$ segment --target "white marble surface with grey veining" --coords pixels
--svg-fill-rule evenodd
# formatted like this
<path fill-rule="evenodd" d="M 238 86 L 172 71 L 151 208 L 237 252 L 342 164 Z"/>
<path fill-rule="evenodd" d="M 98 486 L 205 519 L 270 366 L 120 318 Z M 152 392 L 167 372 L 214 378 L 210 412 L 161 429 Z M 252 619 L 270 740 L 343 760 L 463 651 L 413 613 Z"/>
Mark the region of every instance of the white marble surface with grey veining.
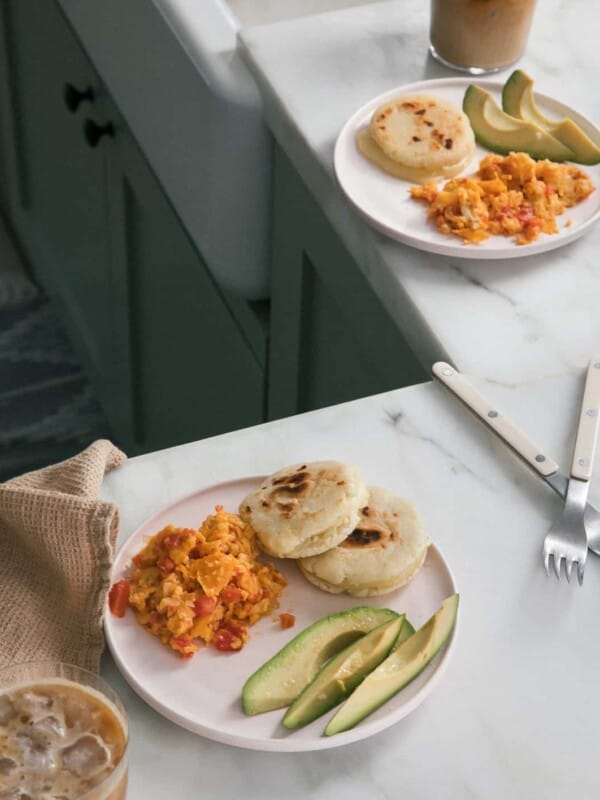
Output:
<path fill-rule="evenodd" d="M 242 51 L 263 92 L 269 126 L 381 298 L 405 330 L 412 345 L 426 365 L 442 354 L 470 373 L 511 386 L 576 372 L 600 346 L 600 226 L 593 227 L 583 238 L 566 247 L 541 255 L 504 261 L 464 260 L 424 253 L 389 240 L 369 228 L 347 204 L 333 177 L 332 157 L 336 137 L 349 116 L 364 103 L 386 90 L 421 79 L 457 76 L 428 57 L 428 3 L 394 0 L 245 30 L 240 35 Z M 600 124 L 600 96 L 597 86 L 600 64 L 600 8 L 584 0 L 539 0 L 526 55 L 519 65 L 534 76 L 537 89 L 567 103 L 592 120 Z"/>
<path fill-rule="evenodd" d="M 427 384 L 380 395 L 132 459 L 104 480 L 103 497 L 118 503 L 122 517 L 120 544 L 154 511 L 199 488 L 244 475 L 266 473 L 300 460 L 337 458 L 360 466 L 364 480 L 414 500 L 432 537 L 453 570 L 461 597 L 460 624 L 455 651 L 442 680 L 425 703 L 404 720 L 370 739 L 333 750 L 294 754 L 264 753 L 237 749 L 191 734 L 162 718 L 131 691 L 107 654 L 102 671 L 124 699 L 130 717 L 131 753 L 129 800 L 163 800 L 168 797 L 231 800 L 393 800 L 400 797 L 416 800 L 478 800 L 592 798 L 598 794 L 597 745 L 600 729 L 598 609 L 600 605 L 600 561 L 590 555 L 583 587 L 546 577 L 541 560 L 541 541 L 560 505 L 558 498 L 437 385 Z M 480 388 L 554 458 L 567 465 L 583 386 L 581 372 L 512 389 L 479 381 Z"/>

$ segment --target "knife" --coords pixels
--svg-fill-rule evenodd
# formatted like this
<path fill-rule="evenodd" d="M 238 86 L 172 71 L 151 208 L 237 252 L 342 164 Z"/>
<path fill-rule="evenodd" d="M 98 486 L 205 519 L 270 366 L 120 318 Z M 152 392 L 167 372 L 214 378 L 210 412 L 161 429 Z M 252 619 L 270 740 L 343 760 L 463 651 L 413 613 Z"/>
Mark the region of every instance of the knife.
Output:
<path fill-rule="evenodd" d="M 559 466 L 543 449 L 539 448 L 528 439 L 526 435 L 507 419 L 498 408 L 479 392 L 467 378 L 446 362 L 436 362 L 432 367 L 433 376 L 472 412 L 506 444 L 562 498 L 566 498 L 568 483 L 568 477 L 560 472 Z M 600 556 L 600 512 L 588 501 L 585 510 L 585 524 L 588 537 L 588 549 Z M 600 369 L 599 364 L 595 367 Z"/>

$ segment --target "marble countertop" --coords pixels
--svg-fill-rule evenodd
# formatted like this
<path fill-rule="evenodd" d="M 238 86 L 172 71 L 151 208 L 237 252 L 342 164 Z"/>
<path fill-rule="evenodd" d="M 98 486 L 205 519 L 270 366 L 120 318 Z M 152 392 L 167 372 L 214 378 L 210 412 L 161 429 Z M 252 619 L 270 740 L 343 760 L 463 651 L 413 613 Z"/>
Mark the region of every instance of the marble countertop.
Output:
<path fill-rule="evenodd" d="M 124 682 L 107 654 L 102 671 L 124 699 L 131 721 L 130 800 L 162 800 L 169 796 L 256 800 L 276 800 L 393 798 L 464 800 L 468 798 L 592 798 L 597 792 L 596 758 L 600 711 L 597 677 L 600 652 L 596 611 L 600 604 L 600 560 L 589 557 L 583 587 L 545 576 L 541 558 L 542 537 L 560 508 L 560 500 L 438 385 L 428 384 L 395 391 L 132 459 L 105 479 L 102 498 L 118 502 L 122 514 L 120 545 L 144 519 L 163 506 L 198 488 L 245 475 L 264 473 L 304 459 L 336 458 L 359 465 L 366 483 L 383 486 L 416 502 L 431 536 L 453 570 L 461 596 L 460 626 L 455 650 L 441 682 L 423 705 L 395 726 L 363 742 L 315 753 L 281 754 L 241 750 L 204 739 L 176 727 L 143 703 Z M 494 383 L 478 381 L 480 388 L 556 460 L 568 465 L 583 384 L 583 373 L 552 378 L 511 389 Z"/>
<path fill-rule="evenodd" d="M 497 262 L 448 258 L 421 252 L 391 241 L 369 228 L 347 204 L 333 177 L 332 154 L 337 135 L 349 116 L 368 100 L 396 86 L 428 78 L 457 76 L 428 57 L 428 3 L 411 3 L 396 0 L 244 30 L 240 35 L 242 52 L 263 94 L 268 125 L 392 315 L 404 326 L 406 337 L 426 365 L 439 356 L 453 361 L 463 370 L 511 387 L 553 376 L 572 374 L 585 365 L 600 341 L 600 316 L 596 310 L 600 294 L 600 226 L 596 226 L 577 242 L 547 254 Z M 535 77 L 537 89 L 567 103 L 598 123 L 600 119 L 600 98 L 594 77 L 600 73 L 600 12 L 584 0 L 540 0 L 522 67 Z"/>

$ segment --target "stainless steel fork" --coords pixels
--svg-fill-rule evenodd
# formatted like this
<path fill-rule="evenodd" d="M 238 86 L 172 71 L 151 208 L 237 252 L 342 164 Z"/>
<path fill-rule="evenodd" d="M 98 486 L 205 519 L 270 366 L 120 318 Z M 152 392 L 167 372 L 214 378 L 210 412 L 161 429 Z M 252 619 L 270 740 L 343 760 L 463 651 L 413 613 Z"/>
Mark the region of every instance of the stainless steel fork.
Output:
<path fill-rule="evenodd" d="M 584 521 L 584 517 L 593 465 L 600 417 L 600 357 L 591 360 L 588 368 L 576 440 L 565 502 L 561 516 L 555 521 L 545 538 L 543 546 L 544 566 L 548 575 L 552 558 L 555 575 L 560 579 L 562 561 L 564 560 L 566 577 L 569 582 L 573 567 L 576 563 L 579 584 L 582 585 L 588 546 L 588 538 Z"/>

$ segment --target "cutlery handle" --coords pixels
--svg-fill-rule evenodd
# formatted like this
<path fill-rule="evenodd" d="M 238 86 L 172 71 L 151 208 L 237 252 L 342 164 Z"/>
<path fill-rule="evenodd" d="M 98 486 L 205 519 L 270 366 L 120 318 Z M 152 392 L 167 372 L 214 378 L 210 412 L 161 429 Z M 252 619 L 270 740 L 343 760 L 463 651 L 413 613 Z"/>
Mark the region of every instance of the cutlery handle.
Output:
<path fill-rule="evenodd" d="M 436 362 L 432 368 L 433 375 L 460 400 L 483 422 L 498 436 L 505 442 L 532 468 L 542 476 L 546 477 L 558 472 L 558 464 L 537 447 L 517 428 L 483 395 L 473 386 L 467 378 L 445 362 Z"/>
<path fill-rule="evenodd" d="M 600 418 L 600 357 L 595 357 L 589 362 L 584 391 L 571 470 L 571 476 L 580 480 L 589 481 L 591 476 Z"/>

